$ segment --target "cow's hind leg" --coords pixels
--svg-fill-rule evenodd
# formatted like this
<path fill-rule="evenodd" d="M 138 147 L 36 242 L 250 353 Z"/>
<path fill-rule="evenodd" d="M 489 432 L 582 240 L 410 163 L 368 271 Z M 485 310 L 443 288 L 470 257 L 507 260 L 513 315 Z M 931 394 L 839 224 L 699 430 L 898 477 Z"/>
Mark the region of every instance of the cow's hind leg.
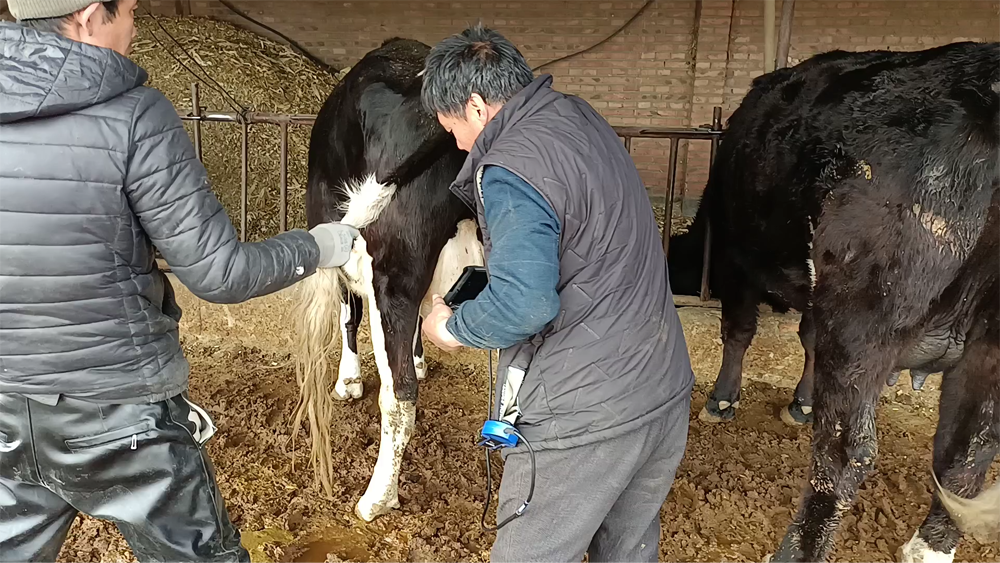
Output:
<path fill-rule="evenodd" d="M 802 313 L 798 334 L 804 350 L 805 360 L 802 376 L 795 390 L 793 401 L 787 406 L 782 409 L 780 417 L 787 424 L 794 426 L 808 424 L 812 422 L 815 362 L 815 325 L 811 309 Z M 899 370 L 894 370 L 890 375 L 886 385 L 891 386 L 895 385 L 898 381 L 900 374 Z"/>
<path fill-rule="evenodd" d="M 933 470 L 941 486 L 961 498 L 972 498 L 982 490 L 988 468 L 997 454 L 1000 442 L 1000 335 L 995 331 L 970 343 L 962 357 L 954 368 L 946 371 L 942 384 L 937 432 L 935 436 Z M 900 549 L 903 563 L 937 562 L 948 563 L 953 560 L 956 547 L 963 534 L 944 505 L 939 492 L 935 491 L 928 516 L 913 537 Z M 994 528 L 1000 520 L 1000 505 L 996 505 L 992 514 L 979 515 L 978 518 L 992 519 Z M 967 514 L 967 518 L 976 518 L 977 514 Z"/>
<path fill-rule="evenodd" d="M 424 380 L 427 372 L 427 368 L 424 356 L 424 350 L 421 337 L 421 326 L 423 321 L 423 317 L 419 317 L 416 327 L 414 338 L 413 359 L 417 380 Z"/>
<path fill-rule="evenodd" d="M 349 290 L 344 293 L 346 301 L 341 304 L 340 323 L 341 321 L 342 349 L 338 372 L 338 378 L 334 388 L 334 395 L 338 400 L 359 399 L 363 393 L 363 386 L 357 342 L 357 335 L 363 313 L 363 298 Z"/>
<path fill-rule="evenodd" d="M 744 286 L 722 297 L 722 309 L 721 328 L 723 344 L 723 356 L 721 368 L 708 401 L 699 415 L 699 419 L 706 422 L 716 422 L 733 419 L 740 400 L 742 380 L 743 358 L 752 341 L 757 329 L 757 297 L 755 292 Z"/>
<path fill-rule="evenodd" d="M 825 314 L 834 318 L 823 319 L 820 309 L 815 309 L 817 324 L 825 329 L 817 333 L 812 460 L 810 477 L 797 514 L 772 561 L 822 561 L 830 547 L 842 516 L 852 505 L 859 487 L 873 467 L 877 454 L 877 441 L 875 425 L 875 408 L 881 388 L 891 368 L 895 352 L 886 338 L 877 334 L 878 322 L 836 312 Z"/>
<path fill-rule="evenodd" d="M 368 285 L 369 318 L 371 328 L 371 338 L 381 383 L 378 398 L 381 416 L 381 429 L 378 456 L 367 490 L 356 505 L 356 515 L 369 522 L 399 506 L 398 493 L 398 478 L 404 451 L 414 431 L 417 393 L 417 384 L 413 361 L 413 335 L 417 320 L 419 297 L 407 297 L 399 291 L 400 280 L 390 278 L 380 270 L 373 270 L 371 257 L 365 252 L 364 275 Z"/>
<path fill-rule="evenodd" d="M 781 420 L 790 425 L 800 425 L 812 423 L 814 377 L 815 363 L 815 341 L 816 335 L 812 312 L 811 308 L 803 312 L 800 320 L 798 334 L 804 350 L 805 361 L 801 378 L 795 390 L 793 401 L 781 411 Z"/>

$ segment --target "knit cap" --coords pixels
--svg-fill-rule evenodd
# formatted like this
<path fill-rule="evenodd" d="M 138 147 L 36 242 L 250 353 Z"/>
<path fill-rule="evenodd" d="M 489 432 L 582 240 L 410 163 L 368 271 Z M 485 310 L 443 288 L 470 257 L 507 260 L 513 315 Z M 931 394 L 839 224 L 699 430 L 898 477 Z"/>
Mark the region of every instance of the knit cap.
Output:
<path fill-rule="evenodd" d="M 8 0 L 8 8 L 12 16 L 19 20 L 39 19 L 66 16 L 83 9 L 99 0 Z"/>

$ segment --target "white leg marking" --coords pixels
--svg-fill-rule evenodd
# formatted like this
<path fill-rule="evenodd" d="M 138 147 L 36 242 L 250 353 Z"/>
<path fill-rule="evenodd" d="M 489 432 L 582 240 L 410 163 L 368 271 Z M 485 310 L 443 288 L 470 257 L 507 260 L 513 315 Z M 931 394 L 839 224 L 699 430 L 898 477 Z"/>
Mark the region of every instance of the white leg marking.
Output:
<path fill-rule="evenodd" d="M 918 530 L 908 542 L 901 547 L 901 563 L 950 563 L 954 560 L 955 552 L 954 548 L 950 553 L 939 552 L 932 549 L 919 535 Z"/>
<path fill-rule="evenodd" d="M 345 214 L 341 222 L 360 228 L 364 228 L 376 220 L 380 214 L 390 203 L 395 192 L 395 186 L 379 184 L 373 175 L 369 175 L 362 180 L 349 182 L 343 186 L 348 196 L 341 207 Z M 337 382 L 334 389 L 334 396 L 339 399 L 360 398 L 363 393 L 363 384 L 358 356 L 348 348 L 346 325 L 349 317 L 347 304 L 341 303 L 341 314 L 342 351 Z M 366 251 L 366 243 L 362 237 L 358 237 L 350 259 L 341 269 L 349 288 L 359 295 L 369 295 L 370 277 L 370 258 Z M 366 269 L 366 257 L 369 262 Z"/>
<path fill-rule="evenodd" d="M 437 294 L 443 297 L 457 280 L 466 266 L 483 266 L 485 262 L 483 248 L 477 236 L 477 226 L 475 221 L 466 219 L 458 223 L 456 235 L 447 242 L 440 252 L 430 286 L 420 306 L 420 315 L 426 318 L 432 306 L 431 295 Z"/>
<path fill-rule="evenodd" d="M 418 357 L 414 352 L 413 359 L 417 380 L 421 381 L 426 378 L 427 368 L 423 354 Z M 416 350 L 416 345 L 420 338 L 421 332 L 421 327 L 418 319 L 413 342 L 413 349 Z"/>
<path fill-rule="evenodd" d="M 362 240 L 360 250 L 363 254 L 363 273 L 368 286 L 369 317 L 371 328 L 371 337 L 380 378 L 379 404 L 381 413 L 381 431 L 378 457 L 368 488 L 356 505 L 355 513 L 364 520 L 370 522 L 380 515 L 399 507 L 398 492 L 399 471 L 404 451 L 413 433 L 415 422 L 415 404 L 396 400 L 392 375 L 387 356 L 385 337 L 372 283 L 372 260 Z"/>
<path fill-rule="evenodd" d="M 361 375 L 359 357 L 349 349 L 346 325 L 349 320 L 351 312 L 346 304 L 342 303 L 340 315 L 342 348 L 338 372 L 338 378 L 334 388 L 334 397 L 340 400 L 359 399 L 363 393 L 363 383 Z"/>

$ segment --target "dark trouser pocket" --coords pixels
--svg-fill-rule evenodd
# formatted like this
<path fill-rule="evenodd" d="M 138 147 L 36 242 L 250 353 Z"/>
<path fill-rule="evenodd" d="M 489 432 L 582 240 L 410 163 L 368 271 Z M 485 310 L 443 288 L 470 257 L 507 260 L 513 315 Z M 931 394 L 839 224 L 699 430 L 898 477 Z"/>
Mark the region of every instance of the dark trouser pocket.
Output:
<path fill-rule="evenodd" d="M 94 435 L 63 440 L 65 445 L 70 451 L 78 451 L 123 443 L 127 441 L 131 450 L 137 450 L 139 438 L 148 436 L 154 428 L 154 421 L 147 419 L 136 423 L 127 425 Z"/>

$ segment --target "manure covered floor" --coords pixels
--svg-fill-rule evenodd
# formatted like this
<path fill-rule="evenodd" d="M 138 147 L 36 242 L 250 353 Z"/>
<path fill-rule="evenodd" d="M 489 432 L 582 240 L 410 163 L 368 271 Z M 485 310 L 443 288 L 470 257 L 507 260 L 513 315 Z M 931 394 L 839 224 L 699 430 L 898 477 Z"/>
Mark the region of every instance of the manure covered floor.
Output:
<path fill-rule="evenodd" d="M 484 499 L 484 461 L 473 440 L 484 415 L 486 370 L 484 354 L 469 352 L 447 355 L 428 345 L 429 374 L 419 389 L 417 430 L 406 452 L 399 491 L 402 508 L 368 525 L 353 515 L 353 506 L 367 485 L 378 451 L 379 419 L 376 370 L 366 327 L 360 336 L 366 392 L 359 401 L 339 404 L 333 429 L 337 484 L 333 500 L 326 499 L 312 483 L 304 430 L 298 433 L 293 450 L 288 425 L 298 395 L 289 355 L 247 347 L 228 339 L 185 338 L 185 347 L 192 364 L 192 397 L 212 414 L 220 430 L 208 445 L 228 507 L 255 561 L 485 561 L 494 535 L 480 531 L 479 521 Z M 796 506 L 808 463 L 810 429 L 789 428 L 777 419 L 779 408 L 789 400 L 803 360 L 794 317 L 765 314 L 748 358 L 741 406 L 735 422 L 712 425 L 697 420 L 722 357 L 718 310 L 684 307 L 680 312 L 698 381 L 693 400 L 688 448 L 673 489 L 662 510 L 661 561 L 760 561 L 777 546 Z M 926 513 L 930 497 L 929 463 L 940 377 L 931 378 L 922 392 L 912 392 L 905 371 L 896 388 L 885 390 L 878 412 L 880 454 L 874 471 L 840 530 L 834 561 L 897 561 L 896 549 L 909 538 Z M 132 561 L 131 552 L 113 525 L 80 517 L 70 535 L 60 561 Z M 955 561 L 1000 561 L 1000 546 L 965 539 L 960 545 Z"/>

